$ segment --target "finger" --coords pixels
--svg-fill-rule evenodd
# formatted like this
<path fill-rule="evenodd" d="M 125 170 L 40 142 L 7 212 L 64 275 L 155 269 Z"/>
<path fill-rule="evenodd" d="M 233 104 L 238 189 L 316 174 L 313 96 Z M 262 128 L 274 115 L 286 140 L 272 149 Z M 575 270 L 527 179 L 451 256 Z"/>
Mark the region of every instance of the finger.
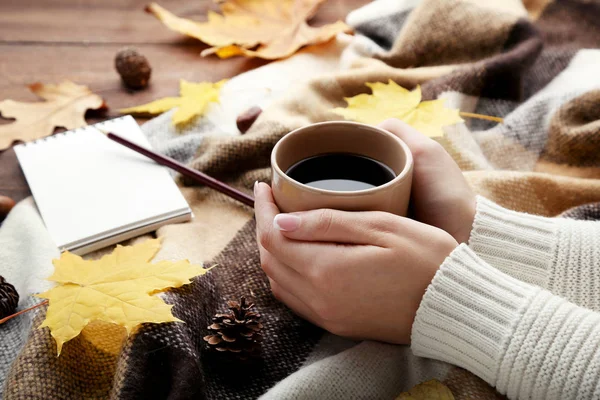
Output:
<path fill-rule="evenodd" d="M 414 158 L 415 166 L 415 170 L 430 164 L 433 163 L 439 167 L 446 168 L 457 168 L 453 160 L 438 142 L 426 136 L 402 121 L 395 119 L 388 119 L 380 124 L 379 127 L 389 131 L 399 137 L 409 148 Z"/>
<path fill-rule="evenodd" d="M 258 182 L 255 186 L 254 192 L 255 196 L 255 206 L 254 204 L 257 229 L 257 233 L 271 231 L 273 218 L 280 212 L 273 198 L 271 189 L 266 183 Z"/>
<path fill-rule="evenodd" d="M 314 290 L 309 284 L 307 280 L 295 270 L 284 264 L 278 260 L 261 246 L 258 247 L 261 255 L 261 267 L 265 273 L 269 278 L 278 282 L 280 286 L 289 292 L 300 298 L 311 298 L 314 294 Z"/>
<path fill-rule="evenodd" d="M 402 222 L 401 218 L 389 213 L 379 212 L 350 212 L 328 209 L 319 209 L 310 211 L 276 215 L 273 222 L 275 228 L 288 238 L 301 241 L 342 243 L 346 244 L 369 245 L 383 247 L 387 246 L 394 235 L 399 233 Z"/>
<path fill-rule="evenodd" d="M 281 231 L 275 228 L 273 222 L 275 216 L 279 211 L 273 200 L 272 193 L 268 185 L 263 183 L 259 183 L 256 188 L 255 199 L 255 213 L 257 224 L 257 236 L 259 244 L 263 247 L 277 259 L 297 271 L 302 275 L 306 275 L 307 270 L 325 262 L 330 262 L 344 255 L 341 249 L 334 246 L 317 243 L 312 243 L 296 241 L 289 239 L 282 235 Z"/>
<path fill-rule="evenodd" d="M 273 222 L 274 218 L 279 212 L 277 205 L 275 204 L 271 189 L 266 183 L 257 183 L 255 190 L 255 212 L 257 231 L 257 238 L 259 246 L 273 253 L 277 259 L 281 252 L 279 250 L 285 247 L 285 242 L 288 241 L 279 231 L 274 228 Z"/>
<path fill-rule="evenodd" d="M 456 163 L 443 147 L 440 143 L 424 135 L 405 123 L 397 119 L 389 119 L 379 124 L 379 127 L 393 133 L 406 143 L 414 157 L 415 169 L 415 174 L 423 176 L 417 172 L 428 171 L 426 175 L 434 176 L 437 182 L 460 182 L 464 181 L 461 170 Z"/>
<path fill-rule="evenodd" d="M 413 147 L 417 147 L 435 141 L 421 133 L 409 125 L 397 119 L 387 119 L 377 126 L 388 131 L 396 135 L 407 144 L 412 152 Z"/>
<path fill-rule="evenodd" d="M 297 314 L 303 318 L 307 320 L 316 325 L 321 326 L 321 319 L 302 301 L 295 296 L 284 289 L 274 280 L 270 280 L 271 289 L 275 297 L 279 300 L 285 304 Z"/>

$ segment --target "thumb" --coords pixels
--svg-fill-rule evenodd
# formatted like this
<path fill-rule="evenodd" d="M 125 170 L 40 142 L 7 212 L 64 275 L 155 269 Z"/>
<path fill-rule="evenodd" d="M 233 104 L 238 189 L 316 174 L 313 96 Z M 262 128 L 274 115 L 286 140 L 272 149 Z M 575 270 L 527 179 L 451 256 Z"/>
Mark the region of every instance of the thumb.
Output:
<path fill-rule="evenodd" d="M 406 123 L 397 119 L 387 119 L 377 126 L 392 133 L 397 136 L 403 141 L 404 141 L 413 153 L 418 149 L 425 147 L 430 144 L 438 144 L 434 140 L 424 135 Z"/>
<path fill-rule="evenodd" d="M 296 240 L 373 245 L 383 246 L 384 233 L 399 230 L 399 217 L 383 212 L 349 212 L 330 209 L 320 209 L 310 211 L 276 215 L 273 221 L 274 228 L 278 230 L 287 238 Z"/>

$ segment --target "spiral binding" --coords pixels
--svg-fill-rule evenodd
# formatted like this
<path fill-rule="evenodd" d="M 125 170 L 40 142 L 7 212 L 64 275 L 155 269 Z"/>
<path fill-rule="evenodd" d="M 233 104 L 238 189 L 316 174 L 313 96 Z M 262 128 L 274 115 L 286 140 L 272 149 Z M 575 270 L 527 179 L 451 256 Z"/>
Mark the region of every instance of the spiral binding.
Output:
<path fill-rule="evenodd" d="M 67 131 L 41 138 L 33 141 L 22 143 L 21 146 L 26 147 L 43 142 L 46 142 L 52 140 L 58 140 L 69 135 L 85 130 L 91 127 L 101 127 L 108 123 L 112 123 L 120 121 L 126 118 L 130 118 L 130 115 L 127 115 L 104 121 L 91 125 L 87 125 L 82 127 Z"/>

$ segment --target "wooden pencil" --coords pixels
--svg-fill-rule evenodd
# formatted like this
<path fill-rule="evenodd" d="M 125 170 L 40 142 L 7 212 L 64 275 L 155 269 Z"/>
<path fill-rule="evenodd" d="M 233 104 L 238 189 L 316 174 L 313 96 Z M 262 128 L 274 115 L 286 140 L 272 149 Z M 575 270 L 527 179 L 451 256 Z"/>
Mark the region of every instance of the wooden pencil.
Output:
<path fill-rule="evenodd" d="M 153 160 L 158 163 L 174 170 L 185 176 L 205 185 L 249 206 L 254 208 L 254 199 L 250 196 L 204 173 L 189 167 L 175 160 L 138 145 L 116 134 L 109 132 L 104 132 L 108 138 L 128 148 Z"/>

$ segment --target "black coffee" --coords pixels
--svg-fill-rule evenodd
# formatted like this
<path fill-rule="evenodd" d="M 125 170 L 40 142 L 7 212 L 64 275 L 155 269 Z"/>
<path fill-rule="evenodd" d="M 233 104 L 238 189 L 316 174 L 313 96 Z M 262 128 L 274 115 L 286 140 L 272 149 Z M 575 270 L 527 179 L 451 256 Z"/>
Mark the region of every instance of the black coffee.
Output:
<path fill-rule="evenodd" d="M 383 163 L 368 157 L 349 153 L 331 153 L 307 158 L 298 162 L 290 167 L 286 172 L 288 176 L 297 181 L 312 187 L 335 191 L 355 191 L 368 189 L 385 184 L 395 178 L 395 172 Z"/>

